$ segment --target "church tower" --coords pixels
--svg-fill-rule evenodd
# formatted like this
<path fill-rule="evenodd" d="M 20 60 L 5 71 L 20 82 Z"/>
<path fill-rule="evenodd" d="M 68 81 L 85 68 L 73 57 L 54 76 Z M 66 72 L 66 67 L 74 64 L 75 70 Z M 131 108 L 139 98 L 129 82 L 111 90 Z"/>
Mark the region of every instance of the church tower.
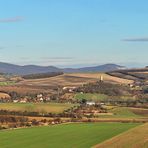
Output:
<path fill-rule="evenodd" d="M 102 74 L 100 77 L 100 82 L 104 82 L 102 81 L 104 80 Z"/>

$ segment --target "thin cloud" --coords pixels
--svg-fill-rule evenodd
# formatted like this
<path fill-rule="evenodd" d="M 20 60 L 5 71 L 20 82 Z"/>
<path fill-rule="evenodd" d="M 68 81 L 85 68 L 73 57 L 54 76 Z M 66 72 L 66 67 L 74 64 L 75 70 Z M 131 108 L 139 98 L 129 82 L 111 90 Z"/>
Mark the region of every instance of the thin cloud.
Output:
<path fill-rule="evenodd" d="M 127 38 L 122 40 L 122 41 L 129 42 L 148 42 L 148 37 L 144 37 L 146 38 Z"/>
<path fill-rule="evenodd" d="M 8 18 L 0 19 L 0 23 L 8 23 L 19 22 L 23 20 L 23 17 L 19 16 L 16 17 L 10 18 Z"/>
<path fill-rule="evenodd" d="M 53 60 L 70 60 L 74 58 L 72 57 L 43 57 L 40 59 Z"/>
<path fill-rule="evenodd" d="M 30 60 L 30 58 L 28 57 L 20 57 L 21 60 Z"/>

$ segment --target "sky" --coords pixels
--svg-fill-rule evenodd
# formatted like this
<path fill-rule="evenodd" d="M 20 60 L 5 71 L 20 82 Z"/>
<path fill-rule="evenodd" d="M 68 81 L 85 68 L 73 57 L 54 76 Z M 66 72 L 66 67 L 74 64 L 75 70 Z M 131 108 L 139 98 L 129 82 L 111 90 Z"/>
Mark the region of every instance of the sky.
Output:
<path fill-rule="evenodd" d="M 133 67 L 144 66 L 148 64 L 148 8 L 147 10 L 148 0 L 0 0 L 0 61 L 3 62 L 12 63 L 22 65 L 30 64 L 43 65 L 50 65 L 62 67 L 77 67 L 93 65 L 98 65 L 108 63 L 114 63 Z"/>

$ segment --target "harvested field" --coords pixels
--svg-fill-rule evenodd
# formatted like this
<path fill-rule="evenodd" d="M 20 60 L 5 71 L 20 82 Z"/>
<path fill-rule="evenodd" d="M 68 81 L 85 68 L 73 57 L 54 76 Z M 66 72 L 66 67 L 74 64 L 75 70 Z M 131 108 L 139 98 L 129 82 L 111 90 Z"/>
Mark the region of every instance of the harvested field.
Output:
<path fill-rule="evenodd" d="M 110 117 L 111 118 L 107 117 L 108 118 L 100 116 L 99 118 L 92 118 L 91 120 L 94 122 L 112 122 L 127 123 L 144 123 L 148 122 L 148 118 L 129 118 L 131 117 L 127 118 L 129 117 L 124 118 L 120 117 L 121 118 L 114 118 L 110 116 Z M 87 120 L 84 119 L 83 121 L 85 122 Z"/>
<path fill-rule="evenodd" d="M 24 79 L 12 85 L 4 85 L 0 87 L 0 91 L 3 92 L 9 93 L 13 91 L 18 93 L 20 95 L 34 94 L 43 93 L 53 94 L 57 93 L 57 89 L 58 87 L 73 86 L 82 86 L 82 85 L 87 83 L 99 81 L 101 75 L 102 77 L 103 75 L 104 81 L 112 83 L 126 84 L 133 83 L 133 81 L 131 80 L 123 79 L 116 77 L 110 76 L 106 74 L 100 73 L 72 73 L 70 74 L 65 74 L 58 76 L 48 78 L 36 79 L 30 79 L 26 80 Z"/>
<path fill-rule="evenodd" d="M 141 74 L 148 74 L 148 71 L 144 72 L 134 72 L 138 74 L 140 73 Z"/>
<path fill-rule="evenodd" d="M 1 92 L 8 92 L 6 93 L 14 92 L 18 93 L 20 95 L 34 94 L 45 93 L 49 93 L 49 94 L 54 92 L 54 90 L 49 88 L 40 87 L 34 86 L 27 86 L 23 85 L 21 86 L 1 86 L 0 89 Z"/>
<path fill-rule="evenodd" d="M 73 73 L 71 74 L 66 74 L 54 77 L 48 78 L 39 79 L 27 80 L 22 81 L 18 83 L 18 85 L 22 85 L 39 86 L 60 86 L 58 85 L 65 86 L 79 86 L 86 83 L 90 82 L 94 82 L 99 80 L 100 78 L 100 76 L 102 76 L 104 77 L 104 81 L 109 82 L 119 83 L 128 84 L 134 82 L 131 80 L 123 79 L 107 75 L 108 74 L 96 73 Z"/>
<path fill-rule="evenodd" d="M 74 76 L 70 76 L 66 74 L 62 75 L 54 77 L 39 79 L 33 79 L 21 81 L 21 82 L 17 84 L 19 85 L 23 85 L 38 86 L 53 86 L 53 87 L 61 85 L 62 86 L 78 86 L 88 82 L 95 81 L 95 79 L 93 78 L 86 78 Z"/>
<path fill-rule="evenodd" d="M 130 110 L 135 114 L 143 116 L 147 116 L 148 118 L 148 109 L 138 108 L 132 108 L 128 109 Z"/>
<path fill-rule="evenodd" d="M 73 73 L 75 74 L 71 73 L 73 74 L 68 74 L 72 76 L 84 77 L 89 78 L 93 78 L 99 80 L 100 80 L 100 77 L 103 76 L 104 81 L 108 82 L 112 82 L 117 83 L 126 84 L 133 83 L 133 81 L 132 80 L 124 79 L 112 76 L 109 75 L 104 73 Z"/>
<path fill-rule="evenodd" d="M 110 72 L 108 72 L 108 74 L 116 77 L 124 78 L 132 80 L 147 80 L 148 78 L 148 69 L 146 68 L 144 69 L 135 69 L 121 70 Z"/>
<path fill-rule="evenodd" d="M 137 78 L 134 76 L 133 76 L 119 72 L 110 72 L 108 73 L 110 76 L 117 77 L 122 79 L 126 79 L 134 81 L 139 79 Z"/>
<path fill-rule="evenodd" d="M 10 98 L 10 96 L 6 93 L 1 93 L 0 91 L 0 98 Z"/>
<path fill-rule="evenodd" d="M 141 125 L 123 133 L 112 138 L 102 143 L 95 146 L 93 147 L 96 148 L 108 148 L 109 145 L 109 148 L 147 148 L 148 146 L 148 123 L 145 124 Z"/>

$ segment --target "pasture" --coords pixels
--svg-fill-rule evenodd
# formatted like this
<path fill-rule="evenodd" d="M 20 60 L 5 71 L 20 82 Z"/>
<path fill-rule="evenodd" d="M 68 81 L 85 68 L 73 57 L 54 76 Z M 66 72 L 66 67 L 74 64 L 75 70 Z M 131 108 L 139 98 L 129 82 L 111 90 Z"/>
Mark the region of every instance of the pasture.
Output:
<path fill-rule="evenodd" d="M 75 95 L 75 99 L 76 99 L 80 100 L 85 99 L 89 101 L 101 101 L 107 98 L 108 96 L 104 94 L 96 94 L 86 93 L 80 94 L 82 93 L 78 93 Z"/>
<path fill-rule="evenodd" d="M 122 118 L 120 117 L 125 118 L 129 118 L 129 117 L 131 118 L 134 117 L 132 118 L 136 117 L 134 118 L 141 117 L 140 115 L 136 114 L 129 109 L 131 108 L 123 107 L 115 107 L 115 108 L 110 111 L 110 112 L 114 114 L 114 117 L 118 118 Z"/>
<path fill-rule="evenodd" d="M 65 103 L 0 103 L 0 109 L 2 110 L 17 111 L 21 111 L 34 112 L 49 113 L 61 113 L 65 110 L 70 108 L 75 105 L 71 104 Z"/>
<path fill-rule="evenodd" d="M 10 130 L 4 131 L 0 131 L 0 147 L 3 148 L 42 148 L 40 147 L 47 148 L 51 147 L 56 148 L 73 148 L 71 147 L 80 148 L 89 148 L 95 145 L 113 137 L 126 131 L 139 125 L 141 124 L 131 123 L 77 123 L 75 124 L 67 124 L 59 125 L 44 127 L 38 127 L 23 129 Z"/>
<path fill-rule="evenodd" d="M 15 81 L 2 81 L 1 83 L 0 81 L 0 86 L 6 86 L 15 85 Z"/>
<path fill-rule="evenodd" d="M 119 107 L 115 106 L 117 107 L 113 107 L 109 109 L 108 110 L 109 113 L 112 113 L 112 115 L 107 115 L 103 116 L 103 115 L 100 117 L 105 117 L 120 118 L 147 118 L 148 116 L 147 117 L 148 113 L 148 109 L 137 108 L 127 107 Z"/>

